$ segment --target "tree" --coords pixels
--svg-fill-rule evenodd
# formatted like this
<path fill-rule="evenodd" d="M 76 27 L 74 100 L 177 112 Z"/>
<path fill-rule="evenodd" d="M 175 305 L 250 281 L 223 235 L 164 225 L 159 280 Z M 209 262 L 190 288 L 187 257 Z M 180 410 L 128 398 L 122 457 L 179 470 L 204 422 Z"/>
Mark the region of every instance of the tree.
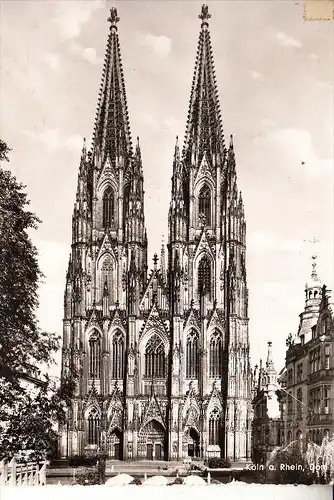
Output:
<path fill-rule="evenodd" d="M 25 452 L 25 457 L 30 460 L 38 460 L 55 457 L 56 453 L 58 434 L 56 428 L 56 423 L 64 423 L 66 419 L 66 409 L 70 404 L 74 388 L 74 382 L 70 379 L 63 381 L 60 388 L 55 388 L 48 378 L 45 383 L 39 388 L 23 391 L 19 389 L 13 389 L 11 382 L 6 382 L 0 385 L 0 398 L 7 395 L 6 404 L 0 405 L 0 458 L 8 457 Z"/>
<path fill-rule="evenodd" d="M 59 348 L 59 337 L 53 333 L 42 332 L 38 325 L 36 314 L 38 303 L 38 287 L 42 274 L 39 267 L 37 250 L 31 241 L 28 231 L 36 229 L 40 221 L 36 215 L 28 210 L 29 201 L 23 187 L 10 172 L 0 168 L 0 402 L 0 456 L 10 456 L 21 450 L 32 450 L 39 456 L 49 453 L 56 436 L 54 425 L 56 420 L 62 422 L 65 417 L 65 406 L 69 404 L 74 387 L 71 380 L 64 381 L 60 389 L 54 389 L 47 376 L 43 385 L 32 388 L 22 386 L 21 375 L 43 363 L 49 366 L 54 362 L 54 354 Z M 8 155 L 10 150 L 6 143 L 0 140 L 0 162 L 9 161 Z"/>
<path fill-rule="evenodd" d="M 38 305 L 38 291 L 39 281 L 42 276 L 37 259 L 37 250 L 31 241 L 27 231 L 37 228 L 39 221 L 36 215 L 27 209 L 29 203 L 24 188 L 11 173 L 0 168 L 0 376 L 15 383 L 20 372 L 25 371 L 27 366 L 43 363 L 50 364 L 53 360 L 53 355 L 59 347 L 59 339 L 56 335 L 43 332 L 38 328 L 36 316 L 36 309 Z M 11 149 L 1 140 L 0 145 L 0 161 L 8 161 L 8 153 Z"/>

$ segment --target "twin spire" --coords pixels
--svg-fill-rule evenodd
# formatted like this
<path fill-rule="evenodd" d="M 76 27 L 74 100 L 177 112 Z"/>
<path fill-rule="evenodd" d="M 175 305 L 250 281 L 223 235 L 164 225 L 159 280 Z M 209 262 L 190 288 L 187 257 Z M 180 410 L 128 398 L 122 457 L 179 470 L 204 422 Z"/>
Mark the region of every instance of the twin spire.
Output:
<path fill-rule="evenodd" d="M 102 162 L 108 157 L 112 163 L 122 158 L 125 163 L 125 168 L 127 167 L 133 152 L 125 87 L 124 77 L 117 26 L 119 19 L 117 14 L 117 10 L 114 6 L 110 11 L 110 16 L 107 20 L 111 23 L 108 39 L 103 69 L 93 136 L 93 150 L 99 160 Z"/>
<path fill-rule="evenodd" d="M 208 27 L 208 21 L 211 16 L 208 11 L 208 5 L 203 5 L 199 17 L 202 21 L 198 45 L 191 91 L 183 153 L 183 158 L 193 161 L 195 154 L 195 159 L 199 164 L 205 151 L 208 154 L 214 153 L 224 157 L 224 140 L 223 129 L 217 85 L 215 71 L 210 33 Z"/>
<path fill-rule="evenodd" d="M 110 11 L 109 21 L 110 27 L 103 69 L 93 136 L 93 151 L 102 164 L 108 156 L 111 162 L 117 162 L 120 158 L 124 160 L 126 169 L 133 154 L 126 94 L 117 25 L 120 19 L 114 6 Z M 224 155 L 224 142 L 223 131 L 212 50 L 210 35 L 208 28 L 208 22 L 211 16 L 208 11 L 208 5 L 202 5 L 200 16 L 201 24 L 197 54 L 191 92 L 183 153 L 183 158 L 194 153 L 199 161 L 204 151 Z"/>

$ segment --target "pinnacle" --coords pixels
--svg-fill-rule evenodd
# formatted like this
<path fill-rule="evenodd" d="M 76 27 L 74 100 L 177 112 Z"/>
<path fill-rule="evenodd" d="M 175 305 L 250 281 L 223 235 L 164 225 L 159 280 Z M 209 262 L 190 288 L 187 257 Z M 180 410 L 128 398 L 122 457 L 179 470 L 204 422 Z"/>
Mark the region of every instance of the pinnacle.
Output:
<path fill-rule="evenodd" d="M 233 136 L 231 133 L 230 138 L 229 148 L 232 150 L 234 149 L 233 140 Z"/>

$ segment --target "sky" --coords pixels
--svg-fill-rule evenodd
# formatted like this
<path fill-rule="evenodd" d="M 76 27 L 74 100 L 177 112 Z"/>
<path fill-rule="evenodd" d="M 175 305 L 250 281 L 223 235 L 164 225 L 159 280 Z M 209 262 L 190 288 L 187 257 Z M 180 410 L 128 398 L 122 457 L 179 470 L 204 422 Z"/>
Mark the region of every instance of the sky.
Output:
<path fill-rule="evenodd" d="M 300 314 L 304 307 L 304 287 L 311 273 L 311 255 L 316 254 L 320 278 L 331 288 L 333 283 L 333 117 L 334 23 L 303 20 L 303 2 L 293 1 L 214 0 L 208 3 L 211 15 L 210 28 L 224 127 L 225 138 L 233 133 L 239 187 L 243 195 L 247 224 L 247 269 L 248 273 L 251 361 L 253 365 L 266 356 L 268 340 L 273 342 L 276 369 L 280 370 L 284 364 L 286 336 L 297 331 Z M 32 208 L 43 222 L 31 236 L 39 251 L 41 267 L 45 275 L 40 291 L 40 307 L 38 313 L 41 328 L 61 334 L 65 277 L 71 242 L 71 221 L 83 137 L 91 140 L 109 24 L 106 19 L 113 4 L 108 1 L 1 1 L 0 50 L 0 135 L 13 149 L 8 167 L 26 187 Z M 140 136 L 144 172 L 145 214 L 149 245 L 149 260 L 160 248 L 162 234 L 166 235 L 175 136 L 184 137 L 192 77 L 200 27 L 198 16 L 202 2 L 162 0 L 158 1 L 115 1 L 120 19 L 119 30 L 132 137 Z"/>

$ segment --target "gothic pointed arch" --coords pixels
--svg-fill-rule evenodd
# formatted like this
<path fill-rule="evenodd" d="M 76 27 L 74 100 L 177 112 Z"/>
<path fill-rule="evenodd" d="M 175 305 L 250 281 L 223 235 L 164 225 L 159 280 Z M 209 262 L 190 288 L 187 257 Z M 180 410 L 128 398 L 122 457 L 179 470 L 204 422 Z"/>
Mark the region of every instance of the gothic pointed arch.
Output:
<path fill-rule="evenodd" d="M 223 341 L 222 336 L 219 330 L 215 329 L 211 334 L 210 338 L 209 349 L 209 377 L 216 378 L 221 377 L 222 372 L 223 350 Z"/>
<path fill-rule="evenodd" d="M 115 196 L 112 188 L 109 184 L 105 189 L 103 194 L 102 203 L 102 209 L 103 207 L 102 216 L 103 226 L 106 230 L 113 226 L 115 215 Z"/>
<path fill-rule="evenodd" d="M 142 458 L 161 460 L 164 455 L 166 443 L 166 434 L 163 424 L 154 418 L 146 422 L 141 428 L 138 434 L 138 456 Z"/>
<path fill-rule="evenodd" d="M 117 329 L 112 336 L 111 348 L 112 352 L 112 379 L 119 380 L 124 378 L 124 373 L 125 351 L 125 341 L 123 332 L 121 330 Z"/>
<path fill-rule="evenodd" d="M 199 222 L 201 222 L 201 217 L 207 226 L 211 226 L 212 216 L 211 211 L 212 199 L 211 190 L 208 184 L 204 183 L 199 192 L 198 199 L 198 206 Z"/>
<path fill-rule="evenodd" d="M 199 353 L 198 338 L 198 334 L 195 329 L 191 329 L 187 334 L 186 343 L 186 378 L 191 379 L 197 379 L 199 375 Z"/>
<path fill-rule="evenodd" d="M 205 295 L 209 296 L 208 297 L 211 301 L 211 290 L 212 286 L 211 279 L 211 262 L 208 256 L 205 253 L 201 258 L 198 265 L 198 296 Z"/>
<path fill-rule="evenodd" d="M 208 421 L 209 437 L 209 445 L 217 445 L 219 444 L 220 422 L 220 412 L 217 406 L 213 407 L 209 413 Z"/>
<path fill-rule="evenodd" d="M 87 443 L 91 445 L 98 445 L 99 443 L 100 421 L 100 414 L 96 407 L 92 407 L 89 412 L 88 414 L 87 421 L 88 425 L 87 432 L 88 436 L 87 437 Z"/>
<path fill-rule="evenodd" d="M 97 330 L 93 330 L 88 339 L 89 363 L 89 379 L 99 379 L 101 372 L 101 339 L 99 334 Z"/>
<path fill-rule="evenodd" d="M 115 284 L 115 264 L 114 260 L 112 256 L 109 252 L 105 252 L 101 257 L 98 262 L 99 288 L 99 300 L 102 301 L 103 293 L 107 293 L 110 302 L 114 302 Z"/>
<path fill-rule="evenodd" d="M 110 457 L 116 460 L 120 460 L 123 459 L 123 443 L 124 435 L 122 431 L 121 427 L 113 425 L 109 428 L 107 435 L 107 448 L 109 457 Z"/>
<path fill-rule="evenodd" d="M 155 333 L 148 339 L 145 348 L 145 377 L 150 378 L 164 378 L 166 375 L 166 358 L 165 347 L 163 341 L 160 336 Z"/>
<path fill-rule="evenodd" d="M 123 192 L 123 228 L 127 227 L 126 226 L 126 222 L 128 218 L 129 206 L 130 187 L 130 183 L 129 183 L 125 185 Z"/>

